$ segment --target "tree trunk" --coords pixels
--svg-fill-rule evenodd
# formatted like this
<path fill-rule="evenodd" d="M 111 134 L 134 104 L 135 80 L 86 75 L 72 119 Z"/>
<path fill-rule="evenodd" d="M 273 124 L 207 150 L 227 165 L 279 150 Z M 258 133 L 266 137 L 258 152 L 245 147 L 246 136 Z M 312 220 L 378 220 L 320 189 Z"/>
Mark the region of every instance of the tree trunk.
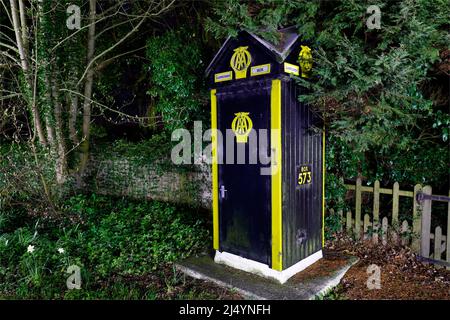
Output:
<path fill-rule="evenodd" d="M 91 103 L 94 75 L 94 66 L 91 66 L 87 72 L 85 78 L 84 92 L 83 115 L 83 124 L 82 128 L 83 138 L 81 145 L 80 175 L 83 174 L 86 168 L 89 156 L 89 143 L 90 133 L 91 111 Z M 96 18 L 96 0 L 89 0 L 89 5 L 90 11 L 89 18 L 88 41 L 87 62 L 88 66 L 94 58 L 95 48 L 95 34 L 96 30 L 95 26 Z"/>
<path fill-rule="evenodd" d="M 51 125 L 50 117 L 48 116 L 46 116 L 45 118 L 47 137 L 47 139 L 50 146 L 54 146 L 55 142 L 55 136 L 54 129 Z"/>
<path fill-rule="evenodd" d="M 57 147 L 56 173 L 57 183 L 61 184 L 65 182 L 67 174 L 67 165 L 66 146 L 63 127 L 62 114 L 62 107 L 61 102 L 59 98 L 59 92 L 58 79 L 55 73 L 53 75 L 53 82 L 51 88 L 53 97 L 53 101 L 55 122 L 56 145 Z"/>
<path fill-rule="evenodd" d="M 51 119 L 54 118 L 46 112 L 45 111 L 43 116 L 44 116 L 47 134 L 47 140 L 49 145 L 53 148 L 55 145 L 55 141 L 56 141 L 55 137 L 54 126 L 53 128 Z M 52 100 L 51 89 L 50 91 L 51 86 L 49 78 L 49 77 L 46 73 L 44 80 L 45 86 L 46 88 L 45 93 L 45 97 L 47 105 L 50 106 L 52 105 Z"/>
<path fill-rule="evenodd" d="M 26 52 L 28 52 L 29 49 L 28 32 L 27 24 L 26 19 L 26 8 L 25 8 L 23 0 L 19 0 L 19 8 L 20 14 L 21 28 L 22 38 L 24 50 Z"/>
<path fill-rule="evenodd" d="M 70 139 L 71 140 L 74 147 L 76 147 L 79 143 L 76 126 L 77 121 L 77 117 L 79 105 L 79 98 L 77 94 L 70 94 L 70 104 L 69 121 L 69 125 L 68 123 Z M 74 83 L 76 82 L 75 80 Z"/>
<path fill-rule="evenodd" d="M 10 0 L 11 12 L 17 45 L 21 63 L 21 67 L 23 71 L 29 91 L 30 89 L 31 93 L 34 89 L 32 78 L 30 72 L 28 54 L 23 44 L 23 40 L 21 28 L 21 24 L 19 18 L 19 14 L 17 6 L 16 0 Z M 45 136 L 38 109 L 36 103 L 29 101 L 31 107 L 31 111 L 33 119 L 34 129 L 38 136 L 39 140 L 42 145 L 47 145 L 47 141 Z M 20 17 L 25 17 L 25 12 L 20 12 Z M 24 4 L 21 4 L 21 9 L 25 10 Z M 26 24 L 26 21 L 21 22 Z"/>

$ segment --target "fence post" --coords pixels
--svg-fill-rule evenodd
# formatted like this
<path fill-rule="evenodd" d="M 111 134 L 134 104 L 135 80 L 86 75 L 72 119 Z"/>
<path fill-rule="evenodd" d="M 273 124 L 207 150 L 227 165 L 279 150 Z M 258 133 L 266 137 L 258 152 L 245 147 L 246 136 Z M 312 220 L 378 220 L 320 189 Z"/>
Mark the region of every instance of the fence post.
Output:
<path fill-rule="evenodd" d="M 379 220 L 380 196 L 379 190 L 380 188 L 380 183 L 377 179 L 374 184 L 373 208 L 373 241 L 375 244 L 378 243 L 378 238 Z"/>
<path fill-rule="evenodd" d="M 371 225 L 370 220 L 370 216 L 367 214 L 364 215 L 363 228 L 363 239 L 365 240 L 369 238 L 368 232 Z"/>
<path fill-rule="evenodd" d="M 385 245 L 387 244 L 388 234 L 388 221 L 387 217 L 384 217 L 382 220 L 382 244 Z"/>
<path fill-rule="evenodd" d="M 339 220 L 340 221 L 339 232 L 342 232 L 343 230 L 344 219 L 343 218 L 343 211 L 341 208 L 338 212 Z"/>
<path fill-rule="evenodd" d="M 404 220 L 401 227 L 401 238 L 402 238 L 401 242 L 404 246 L 408 245 L 409 240 L 408 238 L 409 226 L 407 221 L 405 220 Z"/>
<path fill-rule="evenodd" d="M 422 187 L 420 184 L 416 184 L 414 188 L 413 201 L 413 213 L 412 230 L 413 232 L 412 245 L 411 245 L 413 252 L 418 253 L 420 252 L 420 247 L 421 227 L 421 217 L 420 217 L 422 210 L 422 204 L 417 201 L 417 194 L 422 191 Z"/>
<path fill-rule="evenodd" d="M 430 242 L 431 220 L 431 200 L 424 200 L 422 206 L 421 229 L 421 241 L 420 252 L 421 256 L 428 258 L 430 257 Z M 425 186 L 422 193 L 430 195 L 432 194 L 432 190 L 431 186 Z"/>
<path fill-rule="evenodd" d="M 356 194 L 355 213 L 355 236 L 357 240 L 360 239 L 361 221 L 361 186 L 362 182 L 360 177 L 358 177 L 356 182 L 356 186 L 355 190 Z"/>
<path fill-rule="evenodd" d="M 352 215 L 350 209 L 348 212 L 347 210 L 346 219 L 346 228 L 347 234 L 350 234 L 352 227 Z"/>
<path fill-rule="evenodd" d="M 450 262 L 450 201 L 448 204 L 447 227 L 446 244 L 446 259 L 449 264 Z M 450 267 L 447 267 L 447 270 L 450 270 Z M 450 196 L 450 189 L 449 191 L 449 198 Z"/>
<path fill-rule="evenodd" d="M 435 228 L 434 239 L 434 259 L 437 260 L 441 260 L 441 252 L 442 234 L 442 230 L 439 226 Z"/>
<path fill-rule="evenodd" d="M 398 242 L 399 222 L 398 216 L 399 210 L 399 183 L 395 182 L 393 186 L 393 194 L 392 215 L 392 232 L 391 230 L 392 236 L 392 241 L 397 244 Z"/>
<path fill-rule="evenodd" d="M 399 183 L 397 182 L 395 182 L 393 188 L 393 197 L 392 216 L 392 225 L 398 227 L 399 221 L 398 222 L 399 203 Z"/>

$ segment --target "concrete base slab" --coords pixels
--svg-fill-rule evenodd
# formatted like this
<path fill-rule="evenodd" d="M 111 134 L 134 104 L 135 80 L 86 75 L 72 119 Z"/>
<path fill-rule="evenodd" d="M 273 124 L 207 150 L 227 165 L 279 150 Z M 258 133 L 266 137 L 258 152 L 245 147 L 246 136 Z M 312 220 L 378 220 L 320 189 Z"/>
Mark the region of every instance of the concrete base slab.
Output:
<path fill-rule="evenodd" d="M 251 260 L 229 253 L 216 251 L 214 261 L 217 263 L 223 264 L 233 268 L 238 269 L 268 278 L 273 279 L 283 284 L 290 278 L 301 271 L 305 269 L 322 258 L 322 249 L 285 270 L 281 271 L 277 271 L 270 268 L 268 265 Z"/>
<path fill-rule="evenodd" d="M 215 263 L 212 256 L 193 257 L 176 264 L 176 268 L 189 276 L 199 279 L 210 281 L 220 286 L 235 290 L 244 297 L 248 299 L 267 300 L 309 300 L 330 290 L 339 283 L 341 279 L 350 267 L 357 262 L 358 258 L 350 256 L 332 256 L 324 252 L 322 258 L 304 270 L 295 275 L 282 285 L 277 281 L 261 277 L 254 274 L 232 268 L 222 264 Z"/>

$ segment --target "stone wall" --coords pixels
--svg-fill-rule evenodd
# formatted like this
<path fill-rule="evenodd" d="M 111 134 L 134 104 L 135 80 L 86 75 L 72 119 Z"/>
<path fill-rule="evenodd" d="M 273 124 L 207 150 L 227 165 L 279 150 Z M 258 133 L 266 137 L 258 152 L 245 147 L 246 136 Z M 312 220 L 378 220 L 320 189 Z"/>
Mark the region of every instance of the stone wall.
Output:
<path fill-rule="evenodd" d="M 94 156 L 90 163 L 89 176 L 89 180 L 93 191 L 99 194 L 115 196 L 126 196 L 138 199 L 147 199 L 171 202 L 197 206 L 208 209 L 211 209 L 211 182 L 210 167 L 205 164 L 189 169 L 166 168 L 158 165 L 137 165 L 131 160 L 124 157 L 118 157 L 114 159 L 101 160 Z"/>

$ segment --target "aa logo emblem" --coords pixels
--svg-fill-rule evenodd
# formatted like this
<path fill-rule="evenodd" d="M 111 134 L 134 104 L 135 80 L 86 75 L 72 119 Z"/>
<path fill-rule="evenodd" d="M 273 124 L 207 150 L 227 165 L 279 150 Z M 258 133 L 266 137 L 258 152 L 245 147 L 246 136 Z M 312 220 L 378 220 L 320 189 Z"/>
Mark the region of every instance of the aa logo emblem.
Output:
<path fill-rule="evenodd" d="M 253 125 L 252 121 L 249 116 L 249 112 L 240 112 L 235 114 L 236 116 L 233 120 L 231 126 L 232 129 L 236 136 L 237 142 L 238 143 L 247 143 L 248 137 L 253 127 Z"/>
<path fill-rule="evenodd" d="M 247 51 L 248 47 L 244 47 L 239 47 L 234 50 L 234 53 L 231 58 L 230 64 L 233 70 L 235 71 L 236 79 L 239 79 L 246 78 L 247 70 L 251 63 L 251 56 L 248 50 Z"/>
<path fill-rule="evenodd" d="M 312 69 L 313 62 L 311 50 L 308 46 L 303 46 L 302 44 L 301 49 L 301 50 L 299 54 L 299 63 L 301 67 L 302 77 L 309 77 L 309 74 Z"/>

